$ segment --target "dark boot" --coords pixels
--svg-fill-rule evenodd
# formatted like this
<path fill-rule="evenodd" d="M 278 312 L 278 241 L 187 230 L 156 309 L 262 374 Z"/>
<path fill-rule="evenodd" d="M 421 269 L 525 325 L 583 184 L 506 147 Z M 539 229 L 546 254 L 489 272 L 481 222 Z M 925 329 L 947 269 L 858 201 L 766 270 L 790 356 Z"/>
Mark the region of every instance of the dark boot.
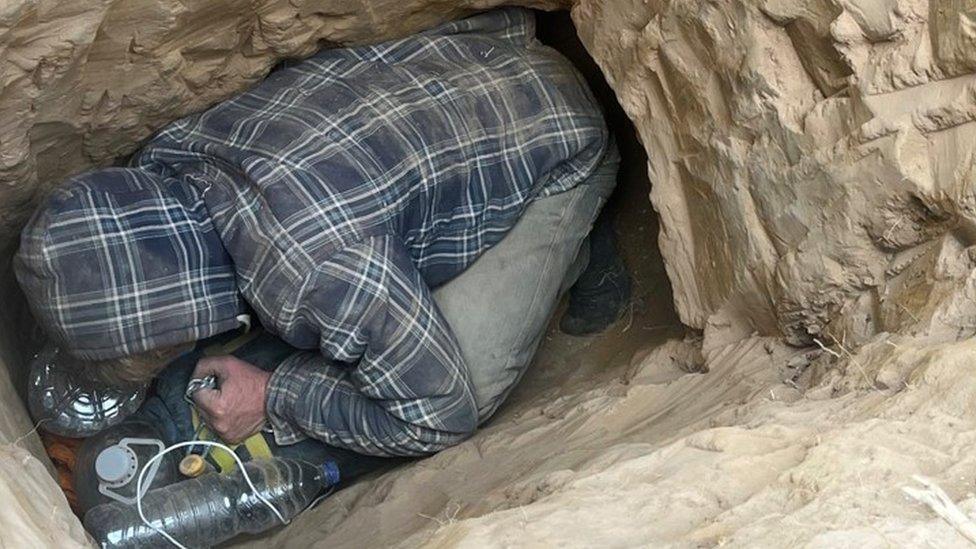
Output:
<path fill-rule="evenodd" d="M 619 254 L 611 216 L 604 211 L 598 218 L 590 235 L 590 256 L 588 265 L 569 292 L 569 307 L 560 322 L 560 330 L 564 333 L 576 336 L 593 335 L 604 331 L 621 317 L 631 299 L 631 283 L 629 274 Z"/>

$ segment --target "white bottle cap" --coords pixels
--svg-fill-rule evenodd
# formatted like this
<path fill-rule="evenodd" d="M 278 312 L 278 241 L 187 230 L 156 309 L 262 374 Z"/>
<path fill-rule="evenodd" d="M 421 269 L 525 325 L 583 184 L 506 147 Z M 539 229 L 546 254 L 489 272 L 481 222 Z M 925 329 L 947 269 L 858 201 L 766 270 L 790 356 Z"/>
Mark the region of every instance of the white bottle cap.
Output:
<path fill-rule="evenodd" d="M 136 465 L 135 457 L 131 451 L 118 445 L 113 445 L 100 452 L 95 461 L 95 468 L 98 478 L 104 482 L 112 484 L 126 481 L 131 477 Z"/>

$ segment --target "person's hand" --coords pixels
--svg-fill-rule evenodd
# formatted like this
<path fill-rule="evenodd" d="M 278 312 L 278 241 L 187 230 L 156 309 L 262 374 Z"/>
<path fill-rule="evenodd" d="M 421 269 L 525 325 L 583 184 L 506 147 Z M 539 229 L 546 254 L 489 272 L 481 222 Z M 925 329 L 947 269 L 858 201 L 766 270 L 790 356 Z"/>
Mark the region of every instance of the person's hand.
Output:
<path fill-rule="evenodd" d="M 242 442 L 252 435 L 260 431 L 266 421 L 265 397 L 271 374 L 230 355 L 205 358 L 199 361 L 193 374 L 193 378 L 202 378 L 214 373 L 218 380 L 217 389 L 202 388 L 193 394 L 193 398 L 202 417 L 208 427 L 227 443 L 235 444 Z"/>

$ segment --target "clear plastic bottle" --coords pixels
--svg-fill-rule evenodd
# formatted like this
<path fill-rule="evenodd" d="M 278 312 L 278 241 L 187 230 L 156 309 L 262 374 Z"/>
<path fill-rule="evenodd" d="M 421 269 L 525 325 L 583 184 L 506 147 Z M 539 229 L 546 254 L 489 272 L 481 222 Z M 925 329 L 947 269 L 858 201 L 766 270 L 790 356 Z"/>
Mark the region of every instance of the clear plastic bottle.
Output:
<path fill-rule="evenodd" d="M 279 517 L 249 488 L 240 471 L 229 474 L 211 473 L 149 491 L 142 499 L 143 512 L 149 521 L 187 547 L 205 547 L 219 544 L 241 533 L 259 533 L 280 524 Z M 300 513 L 325 489 L 338 484 L 340 475 L 333 461 L 319 466 L 299 460 L 275 458 L 246 462 L 245 467 L 258 492 L 288 520 Z M 94 507 L 85 515 L 84 526 L 102 548 L 139 548 L 168 546 L 169 542 L 159 533 L 142 522 L 136 506 L 113 502 Z"/>
<path fill-rule="evenodd" d="M 87 439 L 82 443 L 76 455 L 73 480 L 79 508 L 84 512 L 98 505 L 113 501 L 133 501 L 136 494 L 136 476 L 143 466 L 165 446 L 162 435 L 156 427 L 146 421 L 129 418 L 120 424 L 106 429 Z M 177 454 L 168 453 L 159 460 L 151 479 L 146 475 L 143 482 L 143 490 L 158 488 L 178 481 L 182 478 L 178 469 Z M 158 444 L 125 444 L 133 439 L 154 441 Z M 113 462 L 113 456 L 122 458 Z"/>
<path fill-rule="evenodd" d="M 48 345 L 32 359 L 30 368 L 28 394 L 28 407 L 33 418 L 42 429 L 64 437 L 81 438 L 93 435 L 106 428 L 116 425 L 137 410 L 144 399 L 146 391 L 146 386 L 127 388 L 111 387 L 93 380 L 84 379 L 72 363 L 73 359 L 56 346 Z"/>

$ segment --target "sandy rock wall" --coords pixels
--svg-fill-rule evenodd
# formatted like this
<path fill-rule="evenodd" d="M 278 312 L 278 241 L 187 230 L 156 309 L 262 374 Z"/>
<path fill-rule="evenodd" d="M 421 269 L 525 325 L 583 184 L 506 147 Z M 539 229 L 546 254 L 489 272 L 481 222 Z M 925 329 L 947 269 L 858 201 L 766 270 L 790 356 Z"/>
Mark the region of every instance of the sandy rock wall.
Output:
<path fill-rule="evenodd" d="M 972 245 L 976 236 L 973 153 L 976 137 L 976 3 L 971 0 L 734 0 L 718 2 L 642 0 L 581 0 L 572 12 L 585 44 L 604 69 L 624 108 L 636 122 L 649 153 L 653 203 L 662 216 L 661 251 L 668 264 L 679 312 L 686 323 L 703 328 L 710 318 L 809 344 L 813 338 L 860 343 L 883 331 L 914 332 L 945 341 L 972 334 L 976 323 Z"/>
<path fill-rule="evenodd" d="M 129 153 L 155 129 L 176 118 L 198 110 L 242 90 L 262 77 L 277 59 L 312 54 L 319 46 L 372 42 L 404 35 L 474 11 L 505 2 L 498 0 L 97 0 L 78 2 L 64 0 L 13 0 L 0 4 L 0 218 L 1 250 L 43 190 L 69 175 Z M 529 0 L 518 3 L 549 8 L 569 5 L 563 0 Z"/>

